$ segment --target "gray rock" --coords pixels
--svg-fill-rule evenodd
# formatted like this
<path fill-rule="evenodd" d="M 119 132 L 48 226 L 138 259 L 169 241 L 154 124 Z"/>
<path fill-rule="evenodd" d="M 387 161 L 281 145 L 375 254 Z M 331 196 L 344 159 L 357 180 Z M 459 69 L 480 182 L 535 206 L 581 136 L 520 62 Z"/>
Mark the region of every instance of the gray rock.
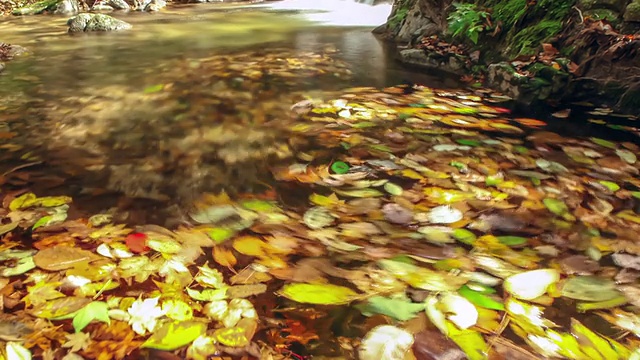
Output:
<path fill-rule="evenodd" d="M 152 0 L 144 7 L 144 11 L 158 11 L 163 8 L 166 7 L 167 4 L 165 0 Z"/>
<path fill-rule="evenodd" d="M 68 20 L 67 24 L 69 27 L 69 32 L 79 32 L 102 31 L 114 31 L 130 29 L 132 27 L 130 24 L 123 21 L 104 14 L 96 14 L 82 13 Z"/>
<path fill-rule="evenodd" d="M 466 66 L 463 60 L 454 55 L 439 55 L 441 54 L 427 52 L 422 49 L 406 49 L 400 51 L 400 61 L 405 64 L 418 67 L 430 69 L 435 69 L 459 75 L 466 73 Z"/>
<path fill-rule="evenodd" d="M 106 4 L 100 3 L 96 3 L 98 4 L 94 4 L 91 8 L 91 11 L 98 12 L 110 12 L 116 10 L 111 6 Z"/>
<path fill-rule="evenodd" d="M 503 63 L 492 64 L 488 66 L 487 81 L 489 86 L 515 99 L 521 97 L 521 85 L 527 82 L 528 78 L 525 76 L 518 74 L 510 64 L 502 62 Z"/>
<path fill-rule="evenodd" d="M 54 14 L 69 15 L 76 14 L 78 13 L 80 8 L 79 4 L 77 0 L 62 0 L 62 1 L 58 3 L 54 12 Z"/>
<path fill-rule="evenodd" d="M 107 4 L 117 10 L 130 10 L 131 7 L 130 6 L 125 0 L 108 0 L 107 3 Z"/>
<path fill-rule="evenodd" d="M 627 0 L 579 0 L 578 5 L 581 9 L 585 10 L 602 9 L 609 9 L 618 11 L 622 11 L 627 3 Z"/>
<path fill-rule="evenodd" d="M 396 38 L 396 41 L 403 42 L 411 42 L 415 37 L 429 35 L 433 35 L 438 30 L 438 26 L 436 26 L 430 18 L 424 16 L 421 11 L 419 2 L 416 3 L 409 11 L 400 29 Z"/>

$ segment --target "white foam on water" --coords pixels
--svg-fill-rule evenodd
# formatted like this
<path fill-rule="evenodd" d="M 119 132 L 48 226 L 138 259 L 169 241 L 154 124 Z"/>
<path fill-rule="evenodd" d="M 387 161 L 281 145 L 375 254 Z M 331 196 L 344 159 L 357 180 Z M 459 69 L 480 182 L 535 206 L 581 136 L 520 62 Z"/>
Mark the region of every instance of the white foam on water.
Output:
<path fill-rule="evenodd" d="M 298 10 L 308 20 L 334 26 L 377 26 L 385 23 L 391 12 L 391 4 L 368 5 L 366 2 L 358 2 L 354 0 L 283 0 L 283 1 L 264 3 L 258 6 L 276 10 Z"/>

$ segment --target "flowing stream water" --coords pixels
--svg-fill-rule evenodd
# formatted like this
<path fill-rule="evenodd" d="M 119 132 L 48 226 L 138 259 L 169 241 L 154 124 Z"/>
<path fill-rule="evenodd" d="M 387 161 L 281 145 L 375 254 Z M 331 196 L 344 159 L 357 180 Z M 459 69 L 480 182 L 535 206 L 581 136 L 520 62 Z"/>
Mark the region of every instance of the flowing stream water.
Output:
<path fill-rule="evenodd" d="M 0 25 L 3 42 L 24 46 L 29 50 L 27 55 L 14 59 L 0 77 L 0 105 L 10 126 L 8 130 L 20 134 L 10 142 L 20 143 L 21 152 L 37 152 L 46 165 L 42 170 L 65 178 L 62 189 L 75 195 L 96 192 L 88 189 L 99 187 L 124 192 L 130 196 L 165 200 L 184 187 L 193 192 L 223 188 L 230 183 L 241 184 L 237 179 L 247 176 L 246 167 L 220 165 L 216 170 L 200 167 L 184 176 L 185 170 L 166 171 L 167 164 L 177 162 L 175 157 L 159 159 L 159 142 L 176 134 L 175 116 L 180 106 L 198 101 L 195 95 L 211 91 L 209 82 L 183 84 L 182 99 L 173 103 L 165 100 L 160 106 L 143 91 L 150 86 L 169 83 L 187 73 L 196 78 L 214 77 L 226 70 L 219 66 L 214 70 L 198 70 L 195 64 L 217 56 L 233 55 L 237 60 L 263 56 L 254 52 L 268 52 L 284 57 L 307 57 L 310 53 L 329 54 L 351 71 L 350 76 L 294 77 L 277 92 L 282 95 L 296 91 L 333 90 L 356 86 L 384 87 L 409 81 L 439 87 L 457 86 L 457 82 L 449 78 L 406 70 L 394 61 L 391 47 L 371 35 L 372 28 L 384 22 L 390 11 L 390 4 L 370 5 L 349 0 L 316 1 L 306 0 L 289 0 L 248 6 L 207 4 L 173 6 L 158 13 L 116 12 L 111 15 L 133 24 L 133 29 L 126 32 L 67 34 L 66 17 L 47 15 L 4 18 Z M 220 166 L 231 173 L 206 183 L 191 180 L 202 177 L 205 172 L 220 172 Z M 293 100 L 267 94 L 254 105 L 283 101 L 282 106 L 288 109 Z M 197 123 L 183 122 L 181 128 L 210 126 L 214 119 L 201 119 Z M 247 109 L 229 111 L 228 123 Z M 181 144 L 181 155 L 199 144 Z M 238 94 L 229 94 L 230 102 L 243 103 Z M 220 113 L 220 108 L 214 106 L 205 111 Z M 152 169 L 144 167 L 152 163 L 163 163 Z M 132 168 L 140 169 L 140 174 L 131 175 Z M 160 187 L 167 195 L 157 196 Z M 187 137 L 183 131 L 178 138 Z M 269 86 L 269 79 L 261 82 Z M 40 189 L 45 192 L 60 190 Z"/>
<path fill-rule="evenodd" d="M 46 177 L 29 179 L 44 193 L 64 192 L 75 196 L 90 195 L 94 206 L 90 211 L 97 211 L 115 204 L 112 192 L 123 193 L 129 198 L 142 198 L 160 201 L 159 208 L 167 207 L 168 199 L 181 199 L 181 207 L 202 191 L 254 191 L 256 182 L 269 182 L 264 167 L 267 154 L 275 154 L 278 142 L 286 142 L 288 134 L 279 132 L 269 121 L 282 118 L 291 104 L 314 92 L 361 86 L 383 87 L 410 82 L 438 88 L 460 88 L 459 82 L 436 72 L 414 71 L 401 67 L 394 59 L 392 46 L 377 39 L 370 30 L 384 22 L 392 5 L 370 1 L 336 0 L 287 0 L 245 6 L 212 4 L 176 5 L 158 13 L 116 12 L 111 14 L 134 25 L 131 31 L 68 35 L 65 17 L 48 15 L 4 18 L 0 25 L 3 42 L 24 46 L 30 52 L 12 61 L 0 76 L 0 106 L 4 130 L 16 137 L 6 141 L 12 151 L 5 155 L 8 170 L 30 159 Z M 269 68 L 278 58 L 289 59 L 288 81 L 277 82 Z M 602 135 L 603 126 L 557 123 L 557 128 L 585 135 L 595 131 Z M 202 134 L 216 131 L 207 149 Z M 238 84 L 251 76 L 251 71 L 261 72 L 261 78 Z M 317 76 L 308 76 L 308 69 L 327 67 Z M 164 97 L 147 90 L 165 86 Z M 103 195 L 108 200 L 96 201 L 95 195 Z M 349 76 L 335 75 L 346 68 Z M 226 84 L 215 79 L 232 77 Z"/>

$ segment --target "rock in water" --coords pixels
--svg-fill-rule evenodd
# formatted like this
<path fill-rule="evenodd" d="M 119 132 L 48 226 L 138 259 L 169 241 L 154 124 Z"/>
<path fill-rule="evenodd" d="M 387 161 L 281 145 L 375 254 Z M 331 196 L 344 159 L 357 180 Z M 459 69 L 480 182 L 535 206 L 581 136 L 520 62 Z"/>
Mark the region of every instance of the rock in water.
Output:
<path fill-rule="evenodd" d="M 79 11 L 79 5 L 77 0 L 62 0 L 62 1 L 58 3 L 54 12 L 54 14 L 60 14 L 64 15 L 77 14 Z"/>
<path fill-rule="evenodd" d="M 130 5 L 124 0 L 109 0 L 107 3 L 107 4 L 115 9 L 120 10 L 130 10 Z"/>
<path fill-rule="evenodd" d="M 158 11 L 163 8 L 166 7 L 167 4 L 165 0 L 153 0 L 147 4 L 144 8 L 144 11 L 150 11 L 148 12 L 154 11 Z"/>
<path fill-rule="evenodd" d="M 110 16 L 102 14 L 95 14 L 83 13 L 69 19 L 67 23 L 69 27 L 69 32 L 79 32 L 102 31 L 114 31 L 130 29 L 132 25 L 121 20 L 116 19 Z"/>
<path fill-rule="evenodd" d="M 43 0 L 33 4 L 27 5 L 23 7 L 13 10 L 12 13 L 14 15 L 33 15 L 42 13 L 42 12 L 54 9 L 59 0 Z"/>

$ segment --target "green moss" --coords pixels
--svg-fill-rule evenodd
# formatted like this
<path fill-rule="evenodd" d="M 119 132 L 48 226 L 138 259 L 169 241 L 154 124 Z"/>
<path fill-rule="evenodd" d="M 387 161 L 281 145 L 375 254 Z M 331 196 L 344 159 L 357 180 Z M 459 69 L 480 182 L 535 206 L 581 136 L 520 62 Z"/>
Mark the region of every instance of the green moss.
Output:
<path fill-rule="evenodd" d="M 516 34 L 512 39 L 511 53 L 515 55 L 532 55 L 537 53 L 542 42 L 559 33 L 562 28 L 562 23 L 557 20 L 543 20 L 536 24 L 525 28 Z"/>
<path fill-rule="evenodd" d="M 32 15 L 41 13 L 47 10 L 53 9 L 57 4 L 61 0 L 43 0 L 33 4 L 25 6 L 21 8 L 15 9 L 12 12 L 13 15 Z"/>
<path fill-rule="evenodd" d="M 397 9 L 387 20 L 387 24 L 390 29 L 394 29 L 398 27 L 406 18 L 408 13 L 413 5 L 413 1 L 409 0 L 403 0 L 399 2 Z"/>
<path fill-rule="evenodd" d="M 498 1 L 493 7 L 492 18 L 493 16 L 494 21 L 500 21 L 504 29 L 508 31 L 524 16 L 527 10 L 527 0 L 510 0 L 506 1 Z"/>

